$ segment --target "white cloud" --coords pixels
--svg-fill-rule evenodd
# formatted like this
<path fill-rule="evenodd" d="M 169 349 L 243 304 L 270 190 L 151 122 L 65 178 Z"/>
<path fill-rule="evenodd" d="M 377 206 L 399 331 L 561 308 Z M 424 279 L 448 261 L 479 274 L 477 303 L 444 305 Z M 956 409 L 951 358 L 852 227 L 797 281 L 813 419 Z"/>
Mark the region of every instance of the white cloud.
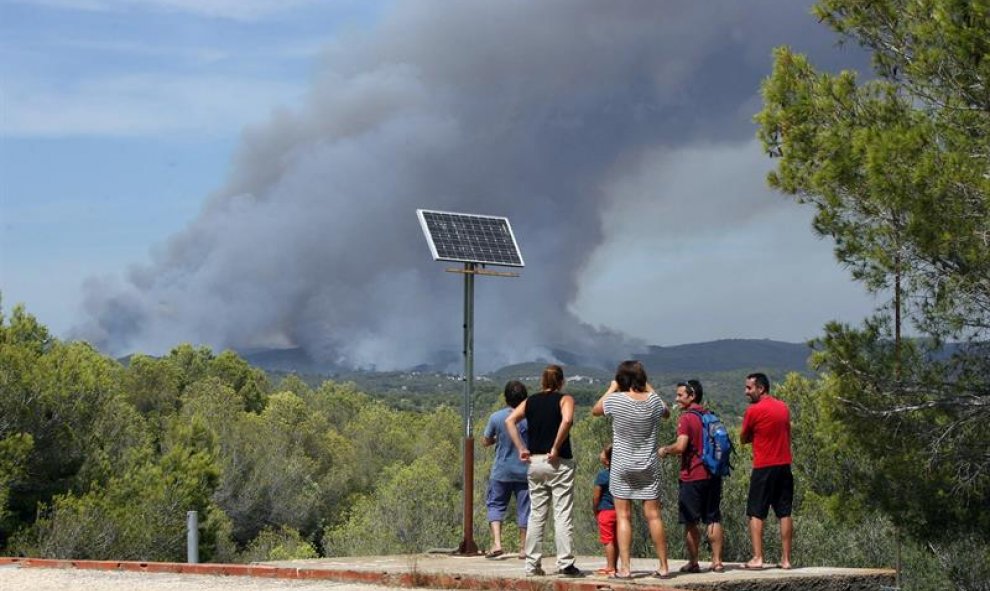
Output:
<path fill-rule="evenodd" d="M 320 55 L 334 41 L 331 35 L 323 38 L 299 39 L 282 42 L 275 45 L 254 45 L 250 47 L 215 45 L 170 45 L 99 39 L 61 40 L 57 42 L 57 49 L 61 50 L 65 49 L 114 53 L 130 56 L 140 56 L 176 58 L 200 64 L 209 64 L 226 60 L 236 60 L 247 63 L 256 63 L 277 60 L 310 59 Z"/>
<path fill-rule="evenodd" d="M 48 53 L 79 52 L 99 52 L 105 54 L 117 54 L 133 58 L 137 57 L 168 58 L 201 65 L 208 65 L 236 57 L 243 59 L 245 52 L 231 48 L 219 46 L 191 45 L 173 45 L 109 39 L 69 39 L 61 38 L 49 44 L 45 49 Z M 281 50 L 280 48 L 264 48 L 265 56 Z"/>
<path fill-rule="evenodd" d="M 628 169 L 619 172 L 603 190 L 613 204 L 603 214 L 605 238 L 584 269 L 580 289 L 571 309 L 587 322 L 619 330 L 652 343 L 666 345 L 736 337 L 802 341 L 817 335 L 828 320 L 855 322 L 868 315 L 876 304 L 860 285 L 851 282 L 832 254 L 833 242 L 815 237 L 810 226 L 812 209 L 791 203 L 765 186 L 765 175 L 772 165 L 756 141 L 740 144 L 649 151 Z"/>
<path fill-rule="evenodd" d="M 318 0 L 19 0 L 23 3 L 73 10 L 100 12 L 128 12 L 142 10 L 150 10 L 187 13 L 202 16 L 244 21 L 252 21 L 305 6 L 318 4 Z"/>
<path fill-rule="evenodd" d="M 40 136 L 54 137 L 90 135 L 127 136 L 162 134 L 197 134 L 220 135 L 238 131 L 248 122 L 264 119 L 275 106 L 294 102 L 303 92 L 302 85 L 263 79 L 223 76 L 130 75 L 91 78 L 75 82 L 66 88 L 51 80 L 26 79 L 6 80 L 3 91 L 4 115 L 0 122 L 0 133 L 13 137 Z"/>

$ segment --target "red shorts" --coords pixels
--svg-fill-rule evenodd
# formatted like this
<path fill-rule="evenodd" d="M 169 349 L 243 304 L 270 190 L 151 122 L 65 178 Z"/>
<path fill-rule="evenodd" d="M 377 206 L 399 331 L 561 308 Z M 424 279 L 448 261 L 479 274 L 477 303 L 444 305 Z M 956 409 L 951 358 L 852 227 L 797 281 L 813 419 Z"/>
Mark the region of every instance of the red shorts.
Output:
<path fill-rule="evenodd" d="M 616 511 L 613 509 L 605 509 L 598 512 L 596 516 L 599 530 L 599 539 L 602 544 L 607 544 L 615 542 L 616 532 Z"/>

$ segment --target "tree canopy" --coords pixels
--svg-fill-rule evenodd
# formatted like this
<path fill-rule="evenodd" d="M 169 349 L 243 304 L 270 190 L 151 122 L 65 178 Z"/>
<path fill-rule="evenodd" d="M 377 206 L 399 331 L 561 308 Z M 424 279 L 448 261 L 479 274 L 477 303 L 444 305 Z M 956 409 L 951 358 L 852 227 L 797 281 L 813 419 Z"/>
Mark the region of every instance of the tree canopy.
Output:
<path fill-rule="evenodd" d="M 821 0 L 813 10 L 821 21 L 873 53 L 873 75 L 864 81 L 854 72 L 829 73 L 817 71 L 807 58 L 783 47 L 775 51 L 772 73 L 763 86 L 764 108 L 757 116 L 760 140 L 778 164 L 767 180 L 771 186 L 815 208 L 814 230 L 835 240 L 835 255 L 868 288 L 888 302 L 860 327 L 830 324 L 821 340 L 817 363 L 831 375 L 829 392 L 837 401 L 830 414 L 845 429 L 849 442 L 871 457 L 871 464 L 852 471 L 855 485 L 874 499 L 901 525 L 925 541 L 950 538 L 962 531 L 984 536 L 990 527 L 990 441 L 984 430 L 990 415 L 990 93 L 990 3 L 986 0 Z"/>

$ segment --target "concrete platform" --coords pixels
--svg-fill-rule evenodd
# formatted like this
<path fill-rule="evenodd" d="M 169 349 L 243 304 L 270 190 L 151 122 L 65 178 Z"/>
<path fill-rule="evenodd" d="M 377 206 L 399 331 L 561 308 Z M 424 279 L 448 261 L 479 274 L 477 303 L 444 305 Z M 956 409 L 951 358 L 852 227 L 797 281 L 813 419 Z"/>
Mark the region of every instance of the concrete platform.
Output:
<path fill-rule="evenodd" d="M 892 570 L 808 567 L 789 570 L 773 569 L 754 571 L 743 569 L 740 564 L 727 563 L 725 573 L 680 574 L 675 571 L 685 562 L 672 560 L 670 564 L 675 576 L 669 579 L 658 579 L 651 574 L 656 565 L 654 559 L 633 559 L 633 580 L 617 580 L 594 574 L 595 570 L 605 565 L 602 557 L 578 557 L 577 564 L 587 576 L 580 578 L 556 577 L 553 557 L 545 557 L 542 563 L 549 576 L 525 577 L 522 561 L 510 554 L 493 561 L 480 556 L 465 557 L 442 554 L 418 554 L 397 556 L 312 559 L 247 565 L 65 560 L 20 558 L 0 558 L 0 564 L 16 564 L 21 567 L 66 568 L 228 576 L 241 576 L 304 580 L 327 580 L 397 587 L 412 587 L 438 589 L 506 589 L 522 591 L 577 591 L 662 590 L 685 589 L 731 591 L 751 590 L 782 591 L 878 591 L 882 585 L 893 585 L 894 575 Z"/>
<path fill-rule="evenodd" d="M 365 574 L 380 573 L 416 581 L 416 586 L 455 589 L 499 589 L 576 591 L 636 589 L 642 591 L 672 589 L 723 590 L 762 589 L 778 591 L 804 590 L 825 591 L 839 590 L 860 591 L 877 591 L 881 585 L 893 585 L 894 571 L 821 567 L 796 568 L 787 571 L 775 568 L 758 571 L 744 569 L 741 564 L 727 563 L 724 573 L 679 574 L 675 571 L 686 562 L 677 560 L 670 561 L 673 577 L 669 579 L 660 579 L 650 575 L 656 567 L 656 559 L 633 559 L 633 577 L 631 581 L 611 579 L 593 572 L 605 565 L 603 557 L 578 557 L 576 564 L 587 574 L 582 578 L 563 578 L 555 575 L 554 557 L 544 557 L 543 566 L 548 575 L 543 577 L 525 577 L 522 562 L 513 555 L 505 555 L 496 560 L 439 554 L 420 554 L 403 556 L 342 558 L 279 562 L 271 564 L 283 567 L 316 568 Z"/>

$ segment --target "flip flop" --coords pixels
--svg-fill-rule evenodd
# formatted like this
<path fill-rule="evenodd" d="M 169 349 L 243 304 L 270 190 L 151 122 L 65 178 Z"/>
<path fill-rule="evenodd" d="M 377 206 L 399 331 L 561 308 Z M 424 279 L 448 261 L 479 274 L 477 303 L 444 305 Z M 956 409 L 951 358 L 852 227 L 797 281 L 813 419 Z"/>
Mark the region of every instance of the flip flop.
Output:
<path fill-rule="evenodd" d="M 710 569 L 711 572 L 722 573 L 725 571 L 724 565 L 722 564 L 715 564 L 717 565 L 712 565 Z"/>
<path fill-rule="evenodd" d="M 595 571 L 596 576 L 597 575 L 604 575 L 606 576 L 611 575 L 615 573 L 615 569 L 604 568 L 600 568 Z"/>
<path fill-rule="evenodd" d="M 747 570 L 765 570 L 772 567 L 768 566 L 765 564 L 757 566 L 751 565 L 748 563 L 743 563 L 742 567 Z"/>
<path fill-rule="evenodd" d="M 677 572 L 686 573 L 700 573 L 701 571 L 700 565 L 696 563 L 692 564 L 688 563 L 679 568 Z"/>
<path fill-rule="evenodd" d="M 672 574 L 668 572 L 668 573 L 664 574 L 659 571 L 654 571 L 652 574 L 653 577 L 661 579 L 668 579 L 672 578 Z"/>
<path fill-rule="evenodd" d="M 608 576 L 609 579 L 618 580 L 632 580 L 633 578 L 632 574 L 620 575 L 622 574 L 614 573 Z"/>
<path fill-rule="evenodd" d="M 494 550 L 489 552 L 485 554 L 485 558 L 488 559 L 495 559 L 503 555 L 504 551 L 500 549 L 498 550 Z"/>

